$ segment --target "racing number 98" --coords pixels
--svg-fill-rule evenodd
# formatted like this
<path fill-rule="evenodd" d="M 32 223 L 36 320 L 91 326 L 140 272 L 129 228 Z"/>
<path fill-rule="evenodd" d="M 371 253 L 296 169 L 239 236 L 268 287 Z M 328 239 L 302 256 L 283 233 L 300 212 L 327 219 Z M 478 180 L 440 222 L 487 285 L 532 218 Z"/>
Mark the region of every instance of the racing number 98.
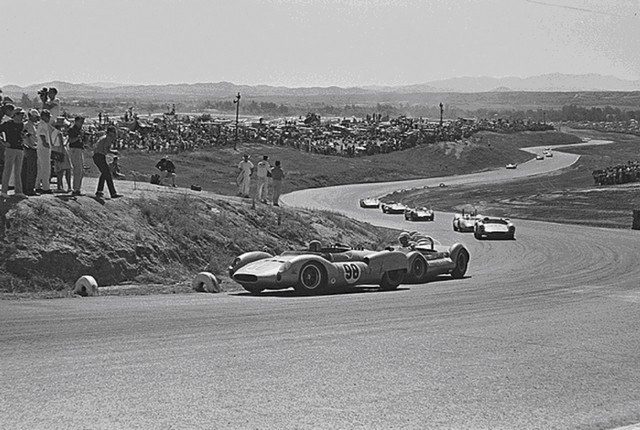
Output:
<path fill-rule="evenodd" d="M 359 267 L 355 264 L 351 263 L 352 264 L 344 264 L 343 266 L 344 270 L 344 274 L 345 280 L 349 283 L 353 283 L 357 281 L 359 279 L 360 275 L 360 271 Z"/>

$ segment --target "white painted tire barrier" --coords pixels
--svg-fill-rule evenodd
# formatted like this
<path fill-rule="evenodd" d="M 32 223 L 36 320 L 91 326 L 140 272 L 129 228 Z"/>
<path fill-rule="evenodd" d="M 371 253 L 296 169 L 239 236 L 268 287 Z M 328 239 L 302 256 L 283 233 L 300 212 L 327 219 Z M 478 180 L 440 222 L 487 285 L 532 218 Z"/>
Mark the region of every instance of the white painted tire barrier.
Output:
<path fill-rule="evenodd" d="M 93 277 L 88 275 L 84 275 L 79 278 L 75 283 L 74 294 L 82 296 L 94 296 L 98 295 L 98 285 L 96 281 Z"/>
<path fill-rule="evenodd" d="M 208 272 L 201 272 L 197 274 L 192 283 L 192 286 L 195 291 L 200 292 L 218 293 L 221 292 L 220 284 L 216 277 L 212 273 Z"/>

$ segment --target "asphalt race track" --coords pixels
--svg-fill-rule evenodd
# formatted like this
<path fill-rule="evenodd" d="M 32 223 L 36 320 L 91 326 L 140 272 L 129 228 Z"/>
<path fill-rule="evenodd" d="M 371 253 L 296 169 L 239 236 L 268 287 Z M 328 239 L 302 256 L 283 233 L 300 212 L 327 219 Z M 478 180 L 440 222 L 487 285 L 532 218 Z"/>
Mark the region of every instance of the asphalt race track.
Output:
<path fill-rule="evenodd" d="M 423 285 L 405 285 L 389 293 L 366 287 L 349 293 L 314 297 L 298 297 L 288 290 L 253 296 L 243 293 L 121 297 L 0 302 L 0 429 L 117 428 L 127 429 L 253 428 L 262 429 L 304 428 L 381 429 L 401 428 L 490 429 L 605 429 L 632 426 L 640 421 L 640 232 L 612 230 L 516 220 L 516 241 L 476 241 L 471 234 L 452 232 L 451 215 L 438 212 L 434 223 L 409 223 L 400 215 L 383 215 L 380 210 L 358 208 L 358 198 L 382 195 L 399 188 L 428 187 L 463 181 L 481 183 L 508 180 L 515 175 L 539 174 L 575 163 L 577 156 L 555 152 L 554 158 L 522 164 L 518 168 L 459 177 L 388 184 L 364 184 L 291 193 L 283 198 L 288 205 L 334 209 L 376 225 L 424 231 L 446 244 L 459 240 L 468 246 L 472 255 L 467 278 L 454 281 L 446 278 Z"/>

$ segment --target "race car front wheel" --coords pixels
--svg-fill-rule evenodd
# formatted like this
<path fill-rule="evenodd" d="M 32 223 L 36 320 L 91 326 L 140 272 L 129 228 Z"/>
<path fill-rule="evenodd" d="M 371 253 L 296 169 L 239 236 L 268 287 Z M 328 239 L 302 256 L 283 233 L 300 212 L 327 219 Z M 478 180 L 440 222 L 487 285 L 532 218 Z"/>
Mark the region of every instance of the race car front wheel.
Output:
<path fill-rule="evenodd" d="M 467 270 L 468 266 L 469 256 L 467 252 L 462 249 L 458 254 L 456 258 L 456 263 L 455 267 L 451 273 L 451 275 L 454 279 L 458 279 L 463 278 Z"/>
<path fill-rule="evenodd" d="M 401 270 L 397 270 L 385 272 L 380 283 L 381 289 L 386 291 L 395 289 L 404 281 L 405 273 L 406 275 L 406 270 L 399 269 Z"/>
<path fill-rule="evenodd" d="M 317 262 L 309 262 L 302 266 L 300 273 L 298 282 L 295 288 L 296 291 L 302 294 L 317 294 L 323 292 L 326 287 L 327 282 L 327 278 L 322 267 Z"/>

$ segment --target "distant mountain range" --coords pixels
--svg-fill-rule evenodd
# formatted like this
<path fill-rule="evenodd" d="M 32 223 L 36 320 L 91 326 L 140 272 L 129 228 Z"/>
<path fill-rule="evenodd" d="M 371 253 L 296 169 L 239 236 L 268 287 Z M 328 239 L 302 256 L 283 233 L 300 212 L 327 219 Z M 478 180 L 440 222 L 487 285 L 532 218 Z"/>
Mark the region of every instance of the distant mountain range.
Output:
<path fill-rule="evenodd" d="M 460 77 L 411 85 L 393 86 L 369 86 L 342 88 L 337 86 L 323 87 L 290 87 L 262 85 L 237 85 L 229 82 L 155 85 L 130 85 L 111 83 L 83 83 L 77 84 L 59 81 L 36 84 L 23 87 L 12 85 L 0 86 L 5 94 L 14 97 L 19 97 L 24 93 L 34 96 L 40 88 L 55 86 L 65 98 L 111 98 L 118 97 L 176 99 L 228 98 L 239 92 L 244 96 L 263 97 L 307 97 L 385 94 L 456 93 L 527 92 L 578 92 L 621 91 L 625 92 L 640 91 L 640 80 L 633 81 L 595 74 L 571 75 L 555 73 L 524 78 L 512 77 L 495 78 L 489 77 Z"/>

